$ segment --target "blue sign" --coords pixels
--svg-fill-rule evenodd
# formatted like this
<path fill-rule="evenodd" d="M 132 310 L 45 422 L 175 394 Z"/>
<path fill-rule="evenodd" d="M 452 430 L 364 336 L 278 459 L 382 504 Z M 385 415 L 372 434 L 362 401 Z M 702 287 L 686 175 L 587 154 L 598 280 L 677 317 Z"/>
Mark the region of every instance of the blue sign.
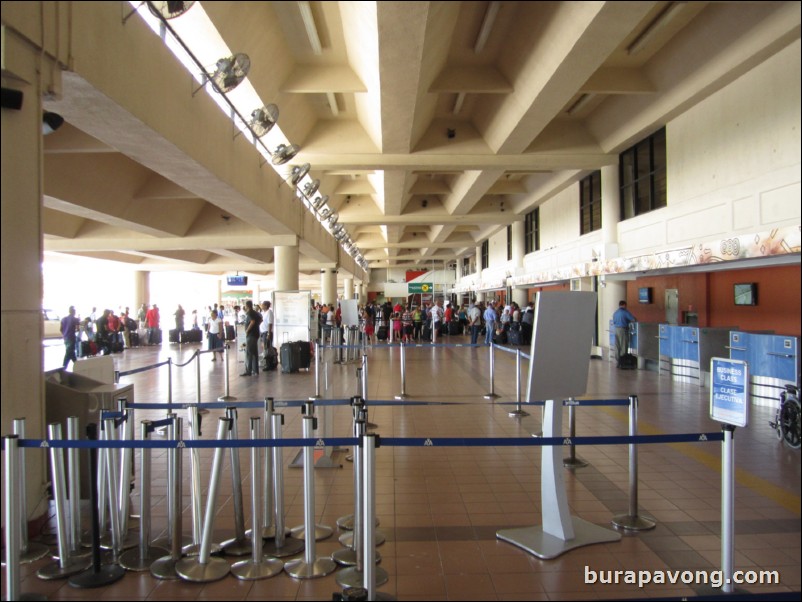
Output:
<path fill-rule="evenodd" d="M 748 364 L 743 361 L 721 358 L 711 358 L 711 375 L 712 381 L 710 403 L 710 417 L 716 421 L 740 427 L 746 427 L 748 423 L 749 406 L 748 391 Z"/>

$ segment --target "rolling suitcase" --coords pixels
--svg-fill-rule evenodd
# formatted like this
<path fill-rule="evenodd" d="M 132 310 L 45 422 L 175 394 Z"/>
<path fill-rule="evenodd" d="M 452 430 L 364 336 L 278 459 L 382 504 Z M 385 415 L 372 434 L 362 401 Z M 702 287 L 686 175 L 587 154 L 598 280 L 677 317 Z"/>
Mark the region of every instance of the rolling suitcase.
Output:
<path fill-rule="evenodd" d="M 425 342 L 431 342 L 432 338 L 432 332 L 431 323 L 427 321 L 423 326 L 421 337 L 421 340 Z"/>
<path fill-rule="evenodd" d="M 305 341 L 298 341 L 293 344 L 296 345 L 299 359 L 299 363 L 298 365 L 299 369 L 309 369 L 311 364 L 311 353 L 310 346 L 309 342 Z"/>
<path fill-rule="evenodd" d="M 637 357 L 631 354 L 624 354 L 620 359 L 618 365 L 620 369 L 628 370 L 632 370 L 637 369 Z"/>
<path fill-rule="evenodd" d="M 300 363 L 299 348 L 293 343 L 283 343 L 280 349 L 280 360 L 282 373 L 292 373 L 298 371 Z"/>
<path fill-rule="evenodd" d="M 448 335 L 458 335 L 462 334 L 462 327 L 459 321 L 452 321 L 448 323 Z"/>
<path fill-rule="evenodd" d="M 179 343 L 181 342 L 180 335 L 181 334 L 179 330 L 175 329 L 170 329 L 168 333 L 168 339 L 169 343 Z"/>
<path fill-rule="evenodd" d="M 225 324 L 225 340 L 230 341 L 236 339 L 236 331 L 234 326 L 229 324 Z"/>
<path fill-rule="evenodd" d="M 129 339 L 131 347 L 139 347 L 140 345 L 140 337 L 138 332 L 136 331 L 131 331 L 129 334 Z"/>
<path fill-rule="evenodd" d="M 278 365 L 278 353 L 274 347 L 269 347 L 265 355 L 265 361 L 264 370 L 269 371 L 275 370 Z"/>
<path fill-rule="evenodd" d="M 376 335 L 378 340 L 383 341 L 387 340 L 388 336 L 387 326 L 381 325 L 377 330 Z"/>
<path fill-rule="evenodd" d="M 508 333 L 508 341 L 510 345 L 521 345 L 523 341 L 522 340 L 522 333 L 520 329 L 511 329 Z"/>

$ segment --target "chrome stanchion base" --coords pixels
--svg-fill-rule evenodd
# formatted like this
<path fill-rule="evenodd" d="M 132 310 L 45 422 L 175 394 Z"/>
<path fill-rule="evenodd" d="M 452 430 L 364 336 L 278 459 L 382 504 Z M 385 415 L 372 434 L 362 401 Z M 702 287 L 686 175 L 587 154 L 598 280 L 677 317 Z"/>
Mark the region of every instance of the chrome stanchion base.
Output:
<path fill-rule="evenodd" d="M 183 559 L 176 563 L 175 568 L 179 577 L 188 581 L 199 583 L 205 583 L 220 580 L 227 576 L 230 572 L 231 567 L 228 562 L 220 558 L 211 557 L 208 563 L 201 564 L 197 557 Z"/>
<path fill-rule="evenodd" d="M 147 554 L 143 559 L 139 548 L 128 550 L 120 556 L 119 562 L 120 566 L 127 570 L 135 572 L 141 572 L 149 570 L 152 564 L 158 560 L 169 554 L 168 550 L 162 548 L 150 547 Z"/>
<path fill-rule="evenodd" d="M 403 401 L 406 400 L 410 398 L 410 396 L 405 394 L 401 394 L 394 396 L 394 399 Z"/>
<path fill-rule="evenodd" d="M 358 587 L 352 587 L 344 588 L 343 593 L 343 600 L 368 600 L 368 595 L 367 591 L 364 587 L 360 586 Z M 381 602 L 388 601 L 394 601 L 398 598 L 396 598 L 390 594 L 383 592 L 374 592 L 375 596 L 374 599 Z"/>
<path fill-rule="evenodd" d="M 171 543 L 169 537 L 161 537 L 151 542 L 151 547 L 157 547 L 169 550 L 171 549 Z M 192 545 L 192 540 L 191 536 L 182 536 L 181 540 L 182 552 L 185 547 Z"/>
<path fill-rule="evenodd" d="M 165 580 L 176 580 L 180 578 L 176 571 L 175 567 L 178 561 L 170 555 L 158 559 L 153 562 L 150 567 L 151 575 L 155 578 Z"/>
<path fill-rule="evenodd" d="M 353 532 L 349 532 L 344 534 L 339 537 L 339 542 L 344 546 L 349 548 L 353 547 Z M 385 535 L 379 531 L 374 531 L 374 535 L 375 545 L 379 546 L 385 543 L 386 539 Z"/>
<path fill-rule="evenodd" d="M 345 588 L 350 587 L 361 587 L 364 582 L 364 571 L 355 567 L 352 567 L 341 570 L 337 575 L 335 579 L 338 585 Z M 387 583 L 389 580 L 388 572 L 380 567 L 375 567 L 375 584 L 377 587 Z"/>
<path fill-rule="evenodd" d="M 256 564 L 252 560 L 248 560 L 235 563 L 231 568 L 231 572 L 234 577 L 243 580 L 257 580 L 272 577 L 281 573 L 284 567 L 284 563 L 279 560 L 263 557 L 260 563 Z"/>
<path fill-rule="evenodd" d="M 223 541 L 220 545 L 224 554 L 232 556 L 245 556 L 251 554 L 252 550 L 252 542 L 248 539 L 238 539 L 235 538 Z"/>
<path fill-rule="evenodd" d="M 71 564 L 81 562 L 87 559 L 91 558 L 91 550 L 82 549 L 78 551 L 70 551 L 68 555 L 68 563 Z M 56 562 L 60 562 L 60 558 L 57 553 L 51 556 L 51 559 Z"/>
<path fill-rule="evenodd" d="M 520 418 L 525 417 L 530 415 L 529 413 L 523 410 L 515 410 L 508 412 L 508 416 Z"/>
<path fill-rule="evenodd" d="M 82 572 L 91 566 L 91 560 L 87 558 L 83 560 L 77 560 L 67 563 L 64 568 L 58 563 L 49 564 L 39 569 L 36 574 L 40 579 L 45 580 L 65 579 Z"/>
<path fill-rule="evenodd" d="M 182 548 L 182 553 L 186 556 L 194 557 L 200 555 L 200 544 L 188 544 Z M 215 555 L 222 554 L 223 550 L 219 543 L 211 543 L 210 554 Z"/>
<path fill-rule="evenodd" d="M 125 569 L 117 565 L 102 565 L 97 573 L 90 569 L 71 577 L 68 582 L 70 586 L 78 588 L 97 588 L 112 584 L 121 579 L 125 574 Z"/>
<path fill-rule="evenodd" d="M 20 558 L 19 560 L 20 564 L 27 564 L 42 559 L 50 553 L 50 546 L 36 542 L 29 542 L 26 550 L 20 552 Z M 2 562 L 5 566 L 5 561 Z"/>
<path fill-rule="evenodd" d="M 236 401 L 237 398 L 234 396 L 228 395 L 224 395 L 217 398 L 218 403 L 219 402 L 227 402 Z"/>
<path fill-rule="evenodd" d="M 263 527 L 262 532 L 262 538 L 266 540 L 271 540 L 275 538 L 276 532 L 275 527 L 276 526 L 272 525 L 267 527 Z M 251 529 L 247 529 L 245 533 L 246 537 L 249 538 L 251 537 Z M 285 529 L 285 537 L 289 537 L 290 533 L 289 529 Z"/>
<path fill-rule="evenodd" d="M 122 550 L 127 550 L 138 547 L 139 543 L 138 533 L 129 530 L 122 539 L 121 546 Z M 100 547 L 107 550 L 113 549 L 112 535 L 110 533 L 106 533 L 101 539 Z"/>
<path fill-rule="evenodd" d="M 490 400 L 499 398 L 500 396 L 494 393 L 488 393 L 483 396 L 484 399 L 486 399 Z"/>
<path fill-rule="evenodd" d="M 275 541 L 268 541 L 264 543 L 263 550 L 264 554 L 272 557 L 281 558 L 285 558 L 297 555 L 305 549 L 305 542 L 302 540 L 287 538 L 280 547 L 276 546 Z"/>
<path fill-rule="evenodd" d="M 332 573 L 337 569 L 337 564 L 331 558 L 325 557 L 320 557 L 315 559 L 313 563 L 309 564 L 303 559 L 293 560 L 285 564 L 284 569 L 291 577 L 298 579 L 310 579 L 323 577 Z"/>
<path fill-rule="evenodd" d="M 343 548 L 345 549 L 338 550 L 333 553 L 331 557 L 337 564 L 344 566 L 355 566 L 358 564 L 357 559 L 357 554 L 355 550 L 350 548 Z M 374 564 L 379 564 L 381 561 L 381 555 L 376 551 Z"/>
<path fill-rule="evenodd" d="M 613 517 L 611 522 L 614 527 L 628 531 L 643 531 L 652 529 L 656 527 L 656 521 L 652 518 L 638 515 L 634 516 L 630 515 L 618 515 Z"/>
<path fill-rule="evenodd" d="M 345 515 L 337 519 L 336 523 L 338 528 L 342 530 L 349 531 L 353 530 L 354 526 L 354 514 Z M 380 526 L 380 521 L 378 516 L 375 521 L 375 525 L 376 527 Z"/>
<path fill-rule="evenodd" d="M 326 525 L 315 524 L 315 541 L 320 541 L 329 538 L 333 533 L 333 528 Z M 291 536 L 296 539 L 303 540 L 305 539 L 305 526 L 301 525 L 302 526 L 295 527 L 291 529 Z"/>
<path fill-rule="evenodd" d="M 588 466 L 588 463 L 578 458 L 565 458 L 563 462 L 564 468 L 571 469 L 580 468 Z"/>

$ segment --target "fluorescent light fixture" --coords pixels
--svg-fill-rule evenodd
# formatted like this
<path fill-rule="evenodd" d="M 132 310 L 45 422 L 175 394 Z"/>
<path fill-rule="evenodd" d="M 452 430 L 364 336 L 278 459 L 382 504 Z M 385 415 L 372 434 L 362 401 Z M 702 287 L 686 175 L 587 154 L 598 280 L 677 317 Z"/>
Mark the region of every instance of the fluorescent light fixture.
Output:
<path fill-rule="evenodd" d="M 569 107 L 566 112 L 571 115 L 575 114 L 579 112 L 589 104 L 591 100 L 596 96 L 592 93 L 583 93 L 577 100 L 574 104 Z"/>
<path fill-rule="evenodd" d="M 641 51 L 650 41 L 676 17 L 684 6 L 685 2 L 670 2 L 663 11 L 658 14 L 644 29 L 640 34 L 627 48 L 628 55 L 634 55 Z"/>
<path fill-rule="evenodd" d="M 466 95 L 467 94 L 463 92 L 459 92 L 457 95 L 454 106 L 452 111 L 453 115 L 458 115 L 462 108 Z"/>
<path fill-rule="evenodd" d="M 476 54 L 479 54 L 484 48 L 490 35 L 501 4 L 501 1 L 491 1 L 488 6 L 474 46 L 474 50 Z"/>
<path fill-rule="evenodd" d="M 322 55 L 322 46 L 312 12 L 310 2 L 306 1 L 299 1 L 298 5 L 300 13 L 312 50 L 315 55 Z"/>

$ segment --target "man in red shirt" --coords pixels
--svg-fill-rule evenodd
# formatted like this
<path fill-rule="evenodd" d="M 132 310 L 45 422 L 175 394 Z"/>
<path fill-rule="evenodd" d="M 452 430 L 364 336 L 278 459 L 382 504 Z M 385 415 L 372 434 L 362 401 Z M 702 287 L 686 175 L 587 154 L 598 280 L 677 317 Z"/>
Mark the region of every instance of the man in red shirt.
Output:
<path fill-rule="evenodd" d="M 157 344 L 162 344 L 159 335 L 159 328 L 160 320 L 159 311 L 157 305 L 153 304 L 152 308 L 147 311 L 146 318 L 146 322 L 148 329 L 148 343 L 152 345 Z"/>

